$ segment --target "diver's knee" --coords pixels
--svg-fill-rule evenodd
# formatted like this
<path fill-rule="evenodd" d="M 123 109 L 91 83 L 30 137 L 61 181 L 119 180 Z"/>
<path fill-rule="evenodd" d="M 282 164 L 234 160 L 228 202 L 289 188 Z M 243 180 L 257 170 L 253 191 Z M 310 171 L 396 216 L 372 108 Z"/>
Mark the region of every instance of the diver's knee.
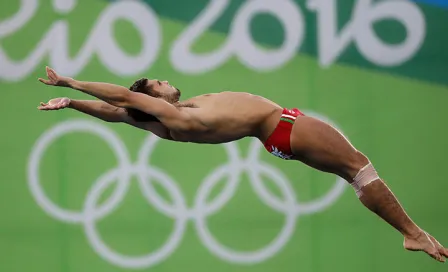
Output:
<path fill-rule="evenodd" d="M 357 151 L 352 154 L 352 155 L 348 163 L 346 175 L 349 179 L 350 184 L 351 182 L 363 167 L 364 167 L 370 163 L 369 159 L 361 152 Z"/>
<path fill-rule="evenodd" d="M 357 170 L 356 174 L 349 180 L 351 186 L 352 186 L 356 193 L 358 197 L 362 197 L 362 188 L 377 180 L 381 179 L 380 178 L 376 170 L 373 165 L 368 159 L 368 158 L 363 155 L 364 158 L 360 158 L 358 163 Z"/>

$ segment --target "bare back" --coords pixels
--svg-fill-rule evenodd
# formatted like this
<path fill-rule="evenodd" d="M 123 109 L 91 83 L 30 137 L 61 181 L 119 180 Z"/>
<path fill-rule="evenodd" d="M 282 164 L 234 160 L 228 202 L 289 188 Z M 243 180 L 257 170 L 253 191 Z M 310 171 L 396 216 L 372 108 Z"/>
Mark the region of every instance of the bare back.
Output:
<path fill-rule="evenodd" d="M 187 131 L 171 131 L 171 136 L 175 141 L 206 143 L 221 143 L 233 141 L 246 137 L 256 137 L 262 140 L 266 139 L 275 127 L 283 110 L 280 106 L 265 98 L 247 93 L 229 92 L 222 92 L 198 96 L 182 102 L 180 110 L 185 111 L 191 116 L 195 129 Z"/>

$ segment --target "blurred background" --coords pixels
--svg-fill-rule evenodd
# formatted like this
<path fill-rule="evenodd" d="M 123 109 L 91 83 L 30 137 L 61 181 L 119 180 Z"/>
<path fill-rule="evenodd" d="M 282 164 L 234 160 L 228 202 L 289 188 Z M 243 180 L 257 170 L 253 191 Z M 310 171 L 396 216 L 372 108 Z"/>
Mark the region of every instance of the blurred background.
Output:
<path fill-rule="evenodd" d="M 263 96 L 289 108 L 296 107 L 339 128 L 355 146 L 369 157 L 415 222 L 448 246 L 446 199 L 448 187 L 445 173 L 448 130 L 446 125 L 448 90 L 448 3 L 441 0 L 400 1 L 352 0 L 198 0 L 186 1 L 164 0 L 128 1 L 86 0 L 1 0 L 0 5 L 1 172 L 0 195 L 0 271 L 286 271 L 360 271 L 446 271 L 446 264 L 439 264 L 422 253 L 405 252 L 402 236 L 359 203 L 354 191 L 341 180 L 294 162 L 280 160 L 264 151 L 256 140 L 246 139 L 225 145 L 201 145 L 164 142 L 147 133 L 122 124 L 106 123 L 70 109 L 40 113 L 36 106 L 53 98 L 93 99 L 73 90 L 43 86 L 36 79 L 45 76 L 45 65 L 50 66 L 63 75 L 86 81 L 102 81 L 130 87 L 137 78 L 146 77 L 167 80 L 181 90 L 184 98 L 206 93 L 225 91 L 248 92 Z M 235 170 L 235 165 L 245 164 L 244 172 Z"/>

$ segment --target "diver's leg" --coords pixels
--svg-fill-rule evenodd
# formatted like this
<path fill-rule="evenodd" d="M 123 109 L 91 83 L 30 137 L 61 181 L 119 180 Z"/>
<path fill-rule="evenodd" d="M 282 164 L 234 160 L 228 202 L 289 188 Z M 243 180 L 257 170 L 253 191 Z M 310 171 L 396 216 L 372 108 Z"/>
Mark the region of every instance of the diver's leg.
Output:
<path fill-rule="evenodd" d="M 312 117 L 305 116 L 296 119 L 291 136 L 291 148 L 297 159 L 310 166 L 319 170 L 336 174 L 348 181 L 356 190 L 359 198 L 363 205 L 376 214 L 400 232 L 404 237 L 404 247 L 409 250 L 418 251 L 424 251 L 432 257 L 440 261 L 444 261 L 444 256 L 448 258 L 448 250 L 444 248 L 430 236 L 417 226 L 407 214 L 397 199 L 385 183 L 377 174 L 373 166 L 365 155 L 360 152 L 338 131 L 328 124 Z"/>

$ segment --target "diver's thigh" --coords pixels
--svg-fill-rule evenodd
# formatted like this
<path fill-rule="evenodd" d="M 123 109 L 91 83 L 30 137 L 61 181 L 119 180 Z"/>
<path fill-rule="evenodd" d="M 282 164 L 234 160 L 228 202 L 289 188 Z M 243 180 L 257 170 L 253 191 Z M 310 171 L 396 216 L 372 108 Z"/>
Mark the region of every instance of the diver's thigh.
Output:
<path fill-rule="evenodd" d="M 369 163 L 366 157 L 358 151 L 341 132 L 330 125 L 313 117 L 305 116 L 296 119 L 291 135 L 291 148 L 294 154 L 303 162 L 311 166 L 320 170 L 337 174 L 349 179 L 360 165 Z"/>

